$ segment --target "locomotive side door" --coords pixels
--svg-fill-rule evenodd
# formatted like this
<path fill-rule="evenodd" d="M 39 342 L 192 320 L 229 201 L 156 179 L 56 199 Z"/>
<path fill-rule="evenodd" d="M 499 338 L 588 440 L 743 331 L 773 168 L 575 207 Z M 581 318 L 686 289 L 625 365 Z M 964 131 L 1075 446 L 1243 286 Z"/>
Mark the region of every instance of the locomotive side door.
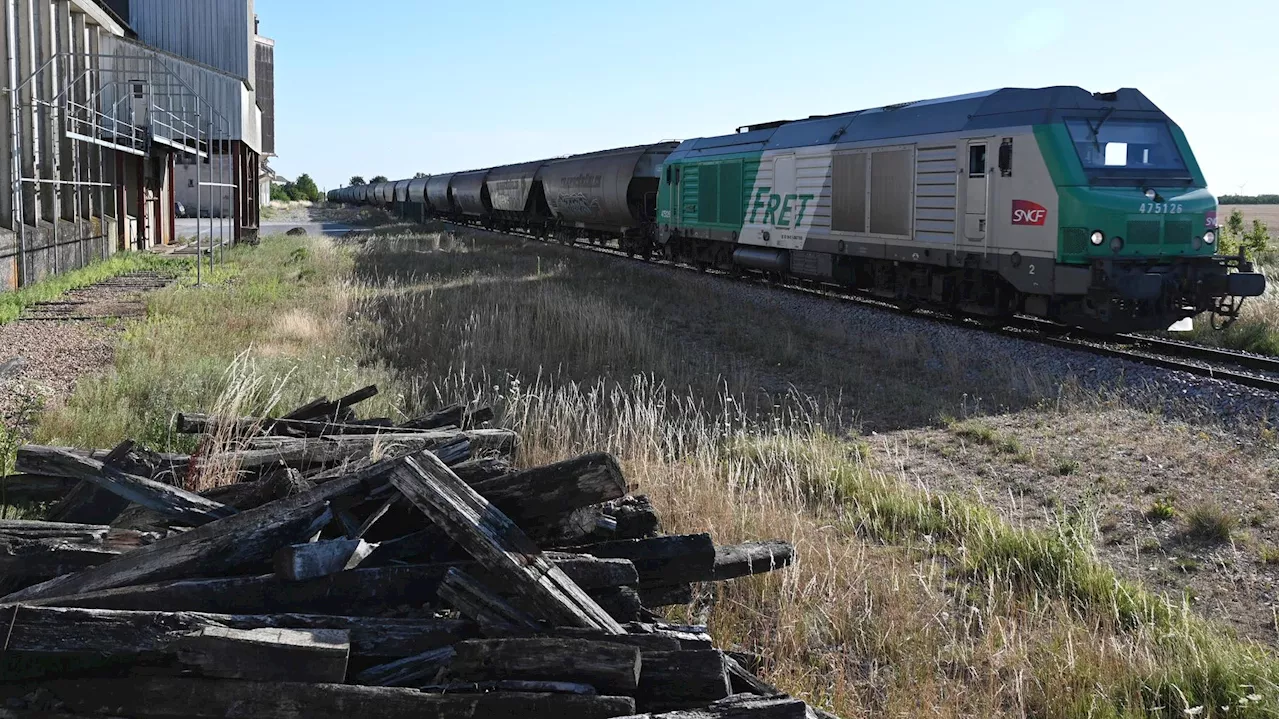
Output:
<path fill-rule="evenodd" d="M 988 140 L 970 140 L 967 145 L 964 199 L 964 230 L 965 244 L 969 246 L 986 245 L 989 201 Z"/>

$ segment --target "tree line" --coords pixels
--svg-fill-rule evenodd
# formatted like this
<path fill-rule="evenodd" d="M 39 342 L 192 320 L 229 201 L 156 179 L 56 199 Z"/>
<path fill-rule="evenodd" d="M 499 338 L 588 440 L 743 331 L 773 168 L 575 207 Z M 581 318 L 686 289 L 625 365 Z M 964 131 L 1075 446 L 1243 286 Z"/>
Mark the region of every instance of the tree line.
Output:
<path fill-rule="evenodd" d="M 270 196 L 272 200 L 289 201 L 306 201 L 317 202 L 324 198 L 313 179 L 304 172 L 293 181 L 287 181 L 280 185 L 272 184 Z"/>
<path fill-rule="evenodd" d="M 1218 204 L 1227 205 L 1259 205 L 1280 204 L 1280 195 L 1276 194 L 1242 195 L 1229 194 L 1217 196 Z"/>

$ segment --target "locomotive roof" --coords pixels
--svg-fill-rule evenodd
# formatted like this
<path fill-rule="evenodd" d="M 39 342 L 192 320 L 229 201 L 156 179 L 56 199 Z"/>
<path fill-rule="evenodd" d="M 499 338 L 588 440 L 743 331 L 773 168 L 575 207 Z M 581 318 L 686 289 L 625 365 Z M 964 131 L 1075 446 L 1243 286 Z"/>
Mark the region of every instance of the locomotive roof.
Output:
<path fill-rule="evenodd" d="M 1125 88 L 1109 93 L 1091 93 L 1074 85 L 1032 89 L 1009 88 L 899 104 L 844 113 L 747 127 L 746 131 L 724 136 L 690 139 L 681 143 L 668 160 L 677 160 L 692 156 L 716 155 L 838 143 L 849 143 L 933 134 L 1047 123 L 1083 113 L 1092 114 L 1110 109 L 1118 117 L 1167 117 L 1137 89 Z"/>

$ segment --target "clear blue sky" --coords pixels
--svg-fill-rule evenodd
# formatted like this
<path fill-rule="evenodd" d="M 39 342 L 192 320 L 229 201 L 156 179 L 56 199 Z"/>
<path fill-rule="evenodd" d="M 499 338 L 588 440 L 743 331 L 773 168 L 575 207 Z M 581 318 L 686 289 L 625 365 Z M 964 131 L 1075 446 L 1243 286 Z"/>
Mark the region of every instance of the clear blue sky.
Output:
<path fill-rule="evenodd" d="M 409 0 L 256 0 L 263 33 L 276 39 L 277 158 L 271 164 L 284 177 L 309 172 L 326 190 L 341 185 L 353 174 L 392 177 L 483 167 L 665 139 L 725 134 L 742 124 L 849 110 L 1007 86 L 1078 85 L 1093 91 L 1137 86 L 1182 126 L 1215 192 L 1275 193 L 1280 187 L 1280 11 L 1276 0 L 1197 2 L 1078 1 L 1055 4 L 998 0 L 968 2 L 815 0 L 784 2 L 496 0 L 480 3 Z"/>

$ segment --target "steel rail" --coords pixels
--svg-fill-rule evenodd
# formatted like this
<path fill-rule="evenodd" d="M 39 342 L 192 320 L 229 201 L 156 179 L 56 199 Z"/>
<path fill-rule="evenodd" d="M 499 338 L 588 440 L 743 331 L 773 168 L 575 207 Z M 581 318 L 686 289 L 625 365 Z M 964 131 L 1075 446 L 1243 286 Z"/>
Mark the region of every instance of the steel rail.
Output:
<path fill-rule="evenodd" d="M 1070 334 L 1078 330 L 1043 319 L 1016 316 L 1001 326 L 991 326 L 974 317 L 957 317 L 934 309 L 904 310 L 890 300 L 850 291 L 846 288 L 819 282 L 810 287 L 789 282 L 770 282 L 751 274 L 740 275 L 713 268 L 704 268 L 663 258 L 636 257 L 623 250 L 584 241 L 563 242 L 523 231 L 499 230 L 447 220 L 440 220 L 444 225 L 539 241 L 568 248 L 583 249 L 628 260 L 767 285 L 771 287 L 807 295 L 858 302 L 864 305 L 915 317 L 1093 354 L 1121 359 L 1260 389 L 1280 392 L 1280 361 L 1274 358 L 1134 334 L 1106 335 L 1089 334 L 1087 339 L 1073 338 Z M 1113 345 L 1118 341 L 1148 348 L 1148 352 L 1134 351 Z M 1183 361 L 1178 356 L 1219 364 L 1213 365 Z M 1253 370 L 1261 375 L 1239 370 Z"/>

